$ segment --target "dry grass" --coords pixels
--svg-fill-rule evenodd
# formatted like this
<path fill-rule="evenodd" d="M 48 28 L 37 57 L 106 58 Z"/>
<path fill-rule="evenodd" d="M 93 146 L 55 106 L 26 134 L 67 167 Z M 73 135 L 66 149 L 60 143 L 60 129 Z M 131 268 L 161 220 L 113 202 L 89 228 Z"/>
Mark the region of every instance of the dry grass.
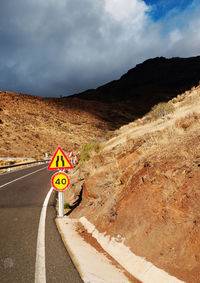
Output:
<path fill-rule="evenodd" d="M 186 130 L 190 127 L 195 125 L 196 123 L 200 121 L 200 114 L 195 112 L 191 113 L 190 113 L 184 117 L 179 119 L 175 122 L 175 126 L 178 128 L 182 128 L 182 129 Z"/>
<path fill-rule="evenodd" d="M 173 104 L 170 102 L 165 103 L 163 102 L 164 103 L 160 103 L 154 106 L 151 111 L 150 114 L 153 118 L 157 119 L 158 118 L 163 117 L 169 114 L 174 112 L 175 109 Z"/>

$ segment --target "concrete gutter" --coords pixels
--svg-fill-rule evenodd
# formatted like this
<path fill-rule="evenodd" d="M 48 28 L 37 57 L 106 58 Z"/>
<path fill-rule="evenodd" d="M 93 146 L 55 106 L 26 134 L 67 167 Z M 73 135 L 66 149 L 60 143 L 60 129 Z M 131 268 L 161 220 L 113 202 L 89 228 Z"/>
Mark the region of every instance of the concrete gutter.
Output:
<path fill-rule="evenodd" d="M 92 235 L 99 243 L 105 251 L 109 254 L 126 270 L 133 276 L 139 280 L 144 283 L 182 283 L 184 282 L 175 277 L 170 275 L 166 272 L 164 270 L 160 269 L 155 266 L 150 262 L 146 261 L 146 259 L 138 256 L 131 252 L 130 248 L 124 245 L 124 238 L 118 239 L 114 238 L 99 232 L 92 223 L 89 222 L 85 217 L 81 217 L 79 220 L 88 232 L 92 234 Z"/>
<path fill-rule="evenodd" d="M 76 267 L 82 279 L 86 283 L 130 283 L 131 281 L 125 275 L 122 270 L 121 270 L 111 263 L 111 262 L 104 254 L 99 252 L 82 238 L 77 231 L 77 223 L 80 221 L 70 218 L 66 216 L 65 217 L 56 219 L 56 223 L 61 236 L 70 256 Z"/>
<path fill-rule="evenodd" d="M 184 282 L 175 277 L 170 275 L 163 270 L 158 268 L 144 258 L 137 256 L 131 252 L 129 247 L 125 246 L 122 239 L 111 238 L 104 233 L 100 233 L 93 224 L 88 221 L 84 216 L 79 219 L 72 219 L 66 216 L 63 218 L 57 218 L 56 221 L 57 226 L 67 249 L 83 281 L 87 283 L 123 283 L 132 282 L 123 272 L 124 269 L 135 278 L 142 282 L 147 283 L 182 283 Z M 82 238 L 77 231 L 78 222 L 82 224 L 88 233 L 90 233 L 107 253 L 118 262 L 123 269 L 118 268 L 114 265 L 111 262 L 104 254 L 99 252 Z"/>

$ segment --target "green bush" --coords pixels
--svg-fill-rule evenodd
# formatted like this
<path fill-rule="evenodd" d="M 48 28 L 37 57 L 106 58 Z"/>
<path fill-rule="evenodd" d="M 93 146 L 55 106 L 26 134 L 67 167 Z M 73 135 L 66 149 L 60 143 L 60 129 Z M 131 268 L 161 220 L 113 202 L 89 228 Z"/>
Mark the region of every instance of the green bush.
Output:
<path fill-rule="evenodd" d="M 67 124 L 65 123 L 64 122 L 61 126 L 65 128 L 67 127 Z"/>
<path fill-rule="evenodd" d="M 68 209 L 70 206 L 70 204 L 68 203 L 64 203 L 64 209 Z"/>
<path fill-rule="evenodd" d="M 175 109 L 173 104 L 170 102 L 164 102 L 160 103 L 154 106 L 153 107 L 151 111 L 151 113 L 154 118 L 158 118 L 163 117 L 168 114 L 173 113 Z"/>
<path fill-rule="evenodd" d="M 89 160 L 91 156 L 92 153 L 98 153 L 100 150 L 102 146 L 100 143 L 87 143 L 89 144 L 84 143 L 82 144 L 81 144 L 80 161 L 82 163 L 83 163 Z"/>

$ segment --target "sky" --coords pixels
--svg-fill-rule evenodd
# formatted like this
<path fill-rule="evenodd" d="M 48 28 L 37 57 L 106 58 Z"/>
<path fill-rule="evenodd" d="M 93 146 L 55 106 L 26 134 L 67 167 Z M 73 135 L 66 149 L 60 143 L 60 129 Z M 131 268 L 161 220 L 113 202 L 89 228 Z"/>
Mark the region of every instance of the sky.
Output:
<path fill-rule="evenodd" d="M 87 89 L 95 88 L 112 80 L 118 79 L 131 68 L 147 59 L 162 56 L 169 58 L 174 57 L 188 57 L 200 55 L 200 0 L 79 0 L 0 0 L 0 90 L 6 90 L 43 96 L 60 97 L 82 92 Z"/>

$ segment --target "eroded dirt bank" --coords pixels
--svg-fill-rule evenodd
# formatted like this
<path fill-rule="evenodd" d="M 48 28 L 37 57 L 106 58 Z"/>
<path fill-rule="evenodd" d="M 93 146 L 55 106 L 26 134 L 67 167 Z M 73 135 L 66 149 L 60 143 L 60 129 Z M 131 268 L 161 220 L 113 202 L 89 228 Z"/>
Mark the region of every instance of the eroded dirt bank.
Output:
<path fill-rule="evenodd" d="M 66 199 L 72 202 L 83 184 L 82 203 L 72 212 L 71 216 L 76 217 L 84 216 L 97 227 L 99 231 L 120 239 L 125 237 L 125 244 L 137 255 L 142 256 L 160 268 L 186 282 L 200 282 L 200 187 L 199 183 L 200 177 L 200 88 L 194 88 L 172 100 L 175 111 L 160 118 L 153 118 L 152 113 L 118 130 L 115 137 L 106 143 L 100 153 L 93 156 L 90 160 L 79 167 L 72 178 L 73 186 L 70 192 L 65 195 Z"/>

